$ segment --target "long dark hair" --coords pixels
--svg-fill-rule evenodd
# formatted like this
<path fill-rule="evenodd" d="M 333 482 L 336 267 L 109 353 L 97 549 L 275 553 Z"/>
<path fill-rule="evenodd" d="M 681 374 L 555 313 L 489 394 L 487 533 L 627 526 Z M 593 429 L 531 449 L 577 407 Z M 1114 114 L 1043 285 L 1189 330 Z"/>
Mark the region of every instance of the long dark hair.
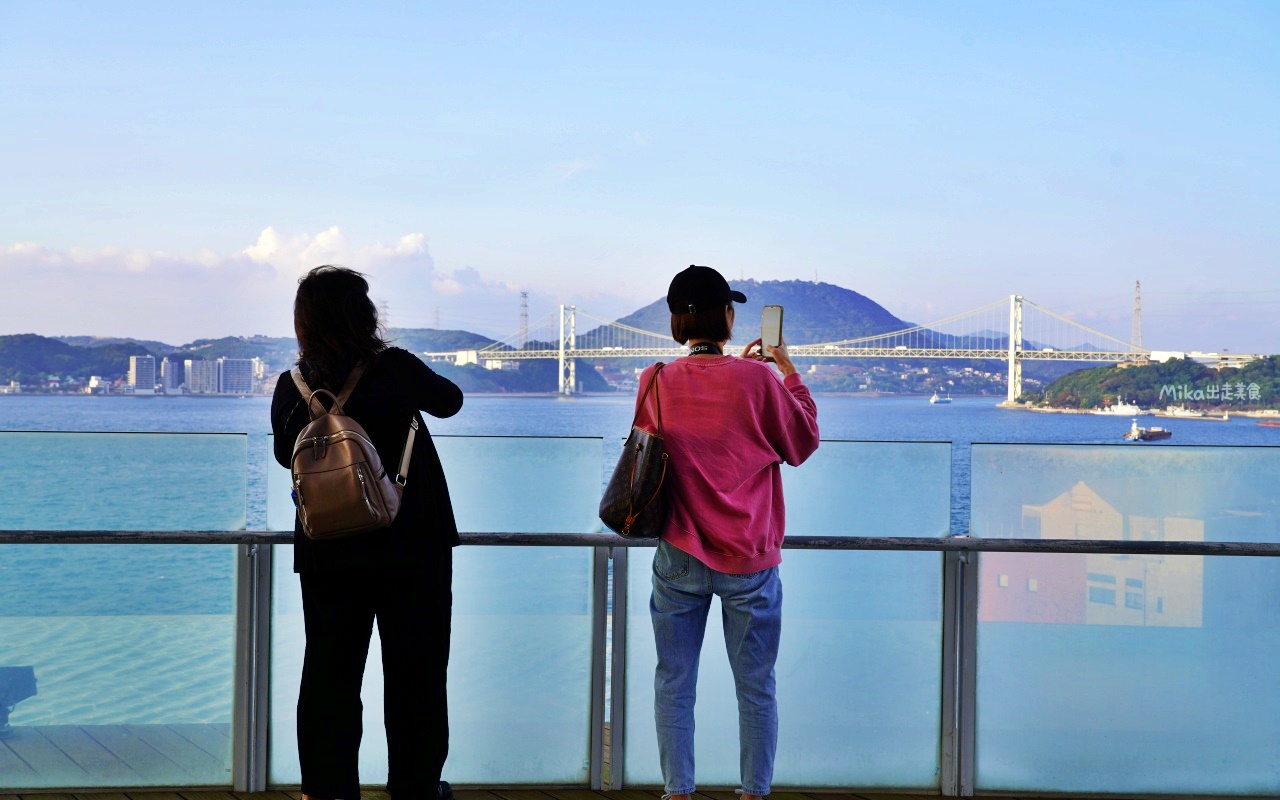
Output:
<path fill-rule="evenodd" d="M 309 371 L 308 382 L 314 388 L 341 389 L 339 383 L 356 363 L 369 360 L 389 345 L 382 337 L 377 308 L 368 296 L 369 285 L 362 274 L 344 267 L 324 265 L 313 269 L 300 280 L 294 307 L 294 326 L 300 349 L 298 363 Z"/>

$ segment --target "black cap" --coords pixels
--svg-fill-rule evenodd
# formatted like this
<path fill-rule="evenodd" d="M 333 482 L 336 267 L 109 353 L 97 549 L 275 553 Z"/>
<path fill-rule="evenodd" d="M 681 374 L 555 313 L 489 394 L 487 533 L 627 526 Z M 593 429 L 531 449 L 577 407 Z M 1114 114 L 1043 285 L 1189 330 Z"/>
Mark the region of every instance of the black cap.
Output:
<path fill-rule="evenodd" d="M 667 294 L 667 303 L 671 313 L 694 313 L 714 308 L 727 306 L 732 302 L 745 303 L 747 299 L 743 293 L 731 289 L 724 277 L 715 269 L 705 266 L 691 265 L 673 278 Z"/>

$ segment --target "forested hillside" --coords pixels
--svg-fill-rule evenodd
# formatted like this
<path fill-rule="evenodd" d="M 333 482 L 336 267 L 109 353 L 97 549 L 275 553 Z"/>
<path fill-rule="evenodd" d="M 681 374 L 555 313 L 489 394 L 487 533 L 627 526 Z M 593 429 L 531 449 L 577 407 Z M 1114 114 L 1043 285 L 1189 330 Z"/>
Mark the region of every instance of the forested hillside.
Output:
<path fill-rule="evenodd" d="M 1240 368 L 1213 369 L 1188 359 L 1176 359 L 1161 363 L 1120 367 L 1103 367 L 1077 371 L 1057 379 L 1045 387 L 1043 393 L 1025 395 L 1024 399 L 1061 408 L 1096 408 L 1122 399 L 1143 407 L 1163 407 L 1169 405 L 1185 405 L 1192 408 L 1215 408 L 1226 405 L 1232 408 L 1274 407 L 1280 404 L 1280 357 L 1271 356 L 1251 362 Z"/>

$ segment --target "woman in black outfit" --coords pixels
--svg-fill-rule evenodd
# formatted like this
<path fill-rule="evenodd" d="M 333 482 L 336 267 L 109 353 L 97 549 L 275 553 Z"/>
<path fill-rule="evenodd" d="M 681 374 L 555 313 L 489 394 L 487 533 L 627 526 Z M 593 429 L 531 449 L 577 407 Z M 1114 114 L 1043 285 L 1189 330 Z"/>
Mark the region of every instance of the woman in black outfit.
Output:
<path fill-rule="evenodd" d="M 366 429 L 385 467 L 398 465 L 411 417 L 420 424 L 399 514 L 390 527 L 338 539 L 314 541 L 295 523 L 294 570 L 300 574 L 306 639 L 297 721 L 303 794 L 309 800 L 359 799 L 358 753 L 362 732 L 360 689 L 374 620 L 381 639 L 385 688 L 384 708 L 388 753 L 387 791 L 395 798 L 451 796 L 449 785 L 439 779 L 448 751 L 446 679 L 450 640 L 452 549 L 459 541 L 442 465 L 419 412 L 446 418 L 458 412 L 464 400 L 460 389 L 405 350 L 391 347 L 381 338 L 376 308 L 368 296 L 368 284 L 357 271 L 322 265 L 301 278 L 293 311 L 303 377 L 312 390 L 327 389 L 337 394 L 356 363 L 368 365 L 343 409 Z M 288 468 L 297 435 L 310 420 L 306 402 L 287 371 L 278 378 L 271 411 L 275 458 Z"/>

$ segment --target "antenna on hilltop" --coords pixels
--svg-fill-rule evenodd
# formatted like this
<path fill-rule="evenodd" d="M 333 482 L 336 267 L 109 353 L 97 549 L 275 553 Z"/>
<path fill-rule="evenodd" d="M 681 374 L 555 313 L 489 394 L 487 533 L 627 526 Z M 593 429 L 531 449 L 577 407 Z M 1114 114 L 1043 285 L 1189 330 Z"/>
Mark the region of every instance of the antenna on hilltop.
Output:
<path fill-rule="evenodd" d="M 1140 296 L 1140 281 L 1135 281 L 1135 287 L 1131 334 L 1131 345 L 1141 352 L 1142 349 L 1141 301 Z"/>
<path fill-rule="evenodd" d="M 528 291 L 520 291 L 521 302 L 520 307 L 520 320 L 519 337 L 521 349 L 525 346 L 528 334 Z"/>
<path fill-rule="evenodd" d="M 440 315 L 440 309 L 437 305 L 434 310 L 434 328 L 438 330 L 441 328 Z"/>

